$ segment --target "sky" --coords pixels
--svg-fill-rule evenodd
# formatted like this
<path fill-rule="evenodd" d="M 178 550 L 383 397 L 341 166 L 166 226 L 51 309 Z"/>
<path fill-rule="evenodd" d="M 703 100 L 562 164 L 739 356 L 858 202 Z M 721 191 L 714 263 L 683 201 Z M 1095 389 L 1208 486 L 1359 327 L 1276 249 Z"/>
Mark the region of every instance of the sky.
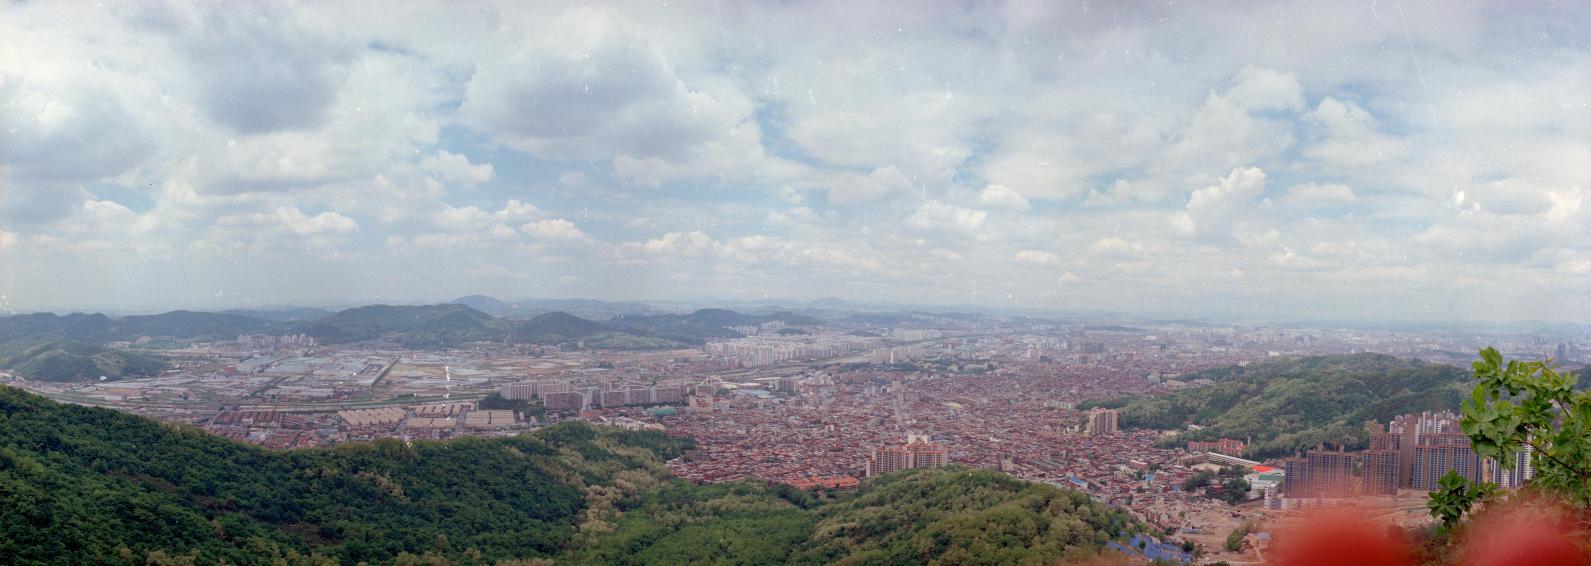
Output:
<path fill-rule="evenodd" d="M 1179 315 L 1386 320 L 1591 320 L 1591 10 L 1586 3 L 1351 0 L 1308 2 L 756 2 L 674 1 L 622 3 L 420 2 L 5 2 L 0 19 L 0 310 L 219 308 L 295 304 L 443 301 L 475 292 L 505 298 L 861 300 Z"/>

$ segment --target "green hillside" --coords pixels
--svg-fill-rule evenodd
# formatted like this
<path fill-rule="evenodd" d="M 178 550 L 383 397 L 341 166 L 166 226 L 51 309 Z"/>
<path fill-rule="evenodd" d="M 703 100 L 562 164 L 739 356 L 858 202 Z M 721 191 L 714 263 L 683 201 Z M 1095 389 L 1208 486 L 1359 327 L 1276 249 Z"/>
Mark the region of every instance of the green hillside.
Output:
<path fill-rule="evenodd" d="M 56 338 L 91 344 L 102 344 L 110 341 L 131 340 L 144 336 L 164 336 L 208 340 L 228 340 L 245 333 L 289 333 L 293 328 L 291 324 L 235 314 L 197 312 L 182 310 L 153 315 L 136 315 L 114 318 L 101 314 L 74 313 L 62 316 L 51 313 L 38 313 L 0 317 L 0 343 L 41 338 Z"/>
<path fill-rule="evenodd" d="M 305 333 L 324 343 L 331 344 L 371 340 L 390 334 L 395 335 L 400 343 L 413 347 L 445 347 L 469 341 L 502 339 L 504 326 L 491 316 L 467 306 L 456 304 L 408 306 L 374 305 L 349 309 L 315 320 L 304 329 Z"/>
<path fill-rule="evenodd" d="M 669 476 L 661 461 L 680 455 L 690 442 L 653 432 L 627 432 L 569 423 L 510 438 L 405 443 L 393 439 L 321 449 L 271 451 L 107 409 L 58 404 L 19 390 L 0 386 L 0 564 L 140 564 L 177 556 L 205 563 L 394 563 L 422 558 L 440 563 L 485 563 L 514 558 L 548 558 L 571 564 L 793 563 L 798 564 L 924 563 L 939 559 L 968 564 L 1046 563 L 1095 553 L 1108 538 L 1142 529 L 1128 518 L 1075 492 L 1016 480 L 997 473 L 956 468 L 911 471 L 869 481 L 857 492 L 824 495 L 750 482 L 700 486 Z"/>
<path fill-rule="evenodd" d="M 509 339 L 514 342 L 555 344 L 578 340 L 609 331 L 606 326 L 561 312 L 540 314 L 528 320 L 512 324 L 508 334 Z"/>
<path fill-rule="evenodd" d="M 761 315 L 746 315 L 722 309 L 705 309 L 686 315 L 624 316 L 600 323 L 563 312 L 545 312 L 529 319 L 498 318 L 469 305 L 474 304 L 501 309 L 488 297 L 464 297 L 457 303 L 430 305 L 371 305 L 330 313 L 316 309 L 295 309 L 279 311 L 231 311 L 219 313 L 176 311 L 155 315 L 137 315 L 114 318 L 101 314 L 68 314 L 38 313 L 0 317 L 0 344 L 50 338 L 93 344 L 150 336 L 197 340 L 230 340 L 241 334 L 306 334 L 325 344 L 338 344 L 388 338 L 410 348 L 449 348 L 476 341 L 501 341 L 547 345 L 580 343 L 589 348 L 632 350 L 672 348 L 688 344 L 701 344 L 705 339 L 741 337 L 725 326 L 754 325 L 771 321 L 810 325 L 820 322 L 808 316 L 783 312 Z M 581 301 L 563 301 L 580 308 Z"/>
<path fill-rule="evenodd" d="M 1214 385 L 1193 388 L 1163 396 L 1121 399 L 1083 404 L 1081 408 L 1100 406 L 1120 409 L 1120 424 L 1126 428 L 1181 429 L 1192 423 L 1205 428 L 1170 439 L 1167 444 L 1224 437 L 1249 440 L 1248 456 L 1275 457 L 1327 443 L 1341 443 L 1352 449 L 1368 445 L 1364 422 L 1370 420 L 1382 423 L 1399 414 L 1429 410 L 1458 409 L 1469 372 L 1450 366 L 1413 361 L 1377 354 L 1355 354 L 1291 359 L 1209 370 L 1182 377 L 1186 381 L 1205 378 L 1215 381 Z"/>
<path fill-rule="evenodd" d="M 49 381 L 68 381 L 103 377 L 115 379 L 156 375 L 166 367 L 164 359 L 154 355 L 116 350 L 55 338 L 41 338 L 0 344 L 0 370 L 10 371 L 30 380 Z"/>

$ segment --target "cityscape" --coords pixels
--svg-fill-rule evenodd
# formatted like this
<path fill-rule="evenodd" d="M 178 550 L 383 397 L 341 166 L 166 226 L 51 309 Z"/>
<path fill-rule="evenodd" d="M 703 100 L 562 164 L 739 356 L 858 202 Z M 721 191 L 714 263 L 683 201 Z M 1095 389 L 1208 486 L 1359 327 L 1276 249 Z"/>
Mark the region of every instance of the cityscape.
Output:
<path fill-rule="evenodd" d="M 1006 566 L 1482 566 L 1591 565 L 1591 14 L 1591 1 L 1282 0 L 1214 3 L 1072 0 L 712 1 L 0 0 L 0 565 L 233 566 L 877 565 Z"/>
<path fill-rule="evenodd" d="M 1083 320 L 925 314 L 890 316 L 815 310 L 801 325 L 778 322 L 732 327 L 741 337 L 710 339 L 693 348 L 626 351 L 480 341 L 442 349 L 405 349 L 396 333 L 367 343 L 325 344 L 306 334 L 243 334 L 213 342 L 151 335 L 110 344 L 169 357 L 172 365 L 158 375 L 134 380 L 39 381 L 4 372 L 4 382 L 63 402 L 106 407 L 199 427 L 211 434 L 280 450 L 394 438 L 406 441 L 511 436 L 571 420 L 693 439 L 695 447 L 665 464 L 678 477 L 704 483 L 755 481 L 807 489 L 854 490 L 867 478 L 907 469 L 959 465 L 1080 491 L 1163 532 L 1205 547 L 1217 559 L 1226 534 L 1244 524 L 1277 524 L 1289 511 L 1340 505 L 1367 506 L 1406 525 L 1428 524 L 1423 498 L 1448 471 L 1515 489 L 1532 479 L 1528 452 L 1507 467 L 1475 454 L 1452 411 L 1415 413 L 1366 426 L 1370 444 L 1355 451 L 1325 444 L 1282 456 L 1250 459 L 1245 439 L 1177 440 L 1186 431 L 1123 427 L 1117 408 L 1080 408 L 1091 401 L 1198 390 L 1215 383 L 1202 372 L 1302 357 L 1379 353 L 1457 365 L 1482 345 L 1497 345 L 1511 357 L 1580 365 L 1591 359 L 1584 336 L 1322 328 L 1107 319 Z M 1194 482 L 1199 475 L 1235 470 L 1243 475 L 1243 492 L 1217 498 Z M 1229 557 L 1252 556 L 1249 545 Z"/>

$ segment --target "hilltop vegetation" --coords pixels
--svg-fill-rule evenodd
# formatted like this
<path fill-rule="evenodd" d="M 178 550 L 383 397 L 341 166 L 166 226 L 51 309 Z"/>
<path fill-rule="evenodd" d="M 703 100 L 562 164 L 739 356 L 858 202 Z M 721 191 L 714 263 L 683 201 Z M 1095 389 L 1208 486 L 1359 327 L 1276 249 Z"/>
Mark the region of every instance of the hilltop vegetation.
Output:
<path fill-rule="evenodd" d="M 321 554 L 349 564 L 359 561 L 390 562 L 402 552 L 434 552 L 461 558 L 469 548 L 488 558 L 554 556 L 574 541 L 586 511 L 604 498 L 664 482 L 669 476 L 659 461 L 678 455 L 685 444 L 655 432 L 600 431 L 574 423 L 514 438 L 405 443 L 397 440 L 288 452 L 273 452 L 209 435 L 196 429 L 169 425 L 105 409 L 60 405 L 15 389 L 0 387 L 0 563 L 104 563 L 127 555 L 137 562 L 155 550 L 174 555 L 197 553 L 202 562 L 262 563 L 274 556 Z"/>
<path fill-rule="evenodd" d="M 311 308 L 274 311 L 232 311 L 220 313 L 177 311 L 156 315 L 139 315 L 114 318 L 101 314 L 68 314 L 40 313 L 0 317 L 0 344 L 47 338 L 97 345 L 146 337 L 167 337 L 177 340 L 229 340 L 241 334 L 306 334 L 325 344 L 338 344 L 386 338 L 410 348 L 445 348 L 480 341 L 557 345 L 578 345 L 590 348 L 633 350 L 674 348 L 703 342 L 709 338 L 730 338 L 743 336 L 727 326 L 755 325 L 776 320 L 795 325 L 818 324 L 816 318 L 785 312 L 762 315 L 747 315 L 721 309 L 704 309 L 685 315 L 627 316 L 600 323 L 563 312 L 544 312 L 528 319 L 499 318 L 463 303 L 414 306 L 372 305 L 330 313 Z M 466 297 L 471 304 L 494 305 L 485 297 Z"/>
<path fill-rule="evenodd" d="M 1081 408 L 1100 406 L 1120 409 L 1120 424 L 1126 428 L 1181 429 L 1192 423 L 1202 426 L 1203 430 L 1184 433 L 1168 441 L 1168 445 L 1223 437 L 1249 440 L 1247 455 L 1255 457 L 1275 457 L 1314 447 L 1322 443 L 1341 443 L 1352 449 L 1366 447 L 1369 438 L 1363 424 L 1368 420 L 1382 423 L 1402 413 L 1457 409 L 1469 373 L 1458 368 L 1376 354 L 1356 354 L 1300 358 L 1210 370 L 1185 376 L 1185 380 L 1208 378 L 1216 383 L 1157 397 L 1127 398 L 1083 404 Z"/>
<path fill-rule="evenodd" d="M 51 381 L 68 381 L 103 377 L 115 379 L 158 375 L 166 366 L 165 360 L 157 356 L 133 352 L 121 351 L 55 338 L 43 338 L 0 344 L 0 370 L 10 371 L 30 380 Z"/>
<path fill-rule="evenodd" d="M 395 440 L 280 453 L 105 409 L 63 405 L 15 389 L 0 387 L 0 564 L 143 563 L 165 557 L 192 557 L 200 563 L 254 564 L 319 560 L 382 563 L 414 559 L 474 563 L 514 558 L 553 558 L 566 563 L 678 564 L 703 562 L 829 564 L 923 563 L 936 559 L 972 564 L 1047 563 L 1094 554 L 1107 540 L 1143 529 L 1122 512 L 1111 510 L 1079 493 L 958 467 L 904 472 L 868 481 L 856 493 L 820 494 L 750 482 L 698 486 L 670 476 L 660 462 L 680 455 L 690 442 L 654 432 L 626 432 L 569 423 L 510 438 L 405 443 Z"/>
<path fill-rule="evenodd" d="M 77 313 L 61 316 L 50 313 L 38 313 L 0 317 L 0 343 L 37 338 L 56 338 L 91 344 L 102 344 L 112 341 L 132 340 L 144 336 L 165 336 L 206 340 L 231 339 L 240 334 L 253 333 L 286 333 L 294 327 L 290 324 L 235 314 L 210 313 L 179 310 L 155 315 L 136 315 L 114 318 L 101 314 L 87 314 Z"/>
<path fill-rule="evenodd" d="M 503 332 L 499 322 L 489 315 L 464 305 L 441 304 L 416 306 L 373 305 L 348 309 L 317 320 L 305 328 L 305 333 L 322 342 L 331 344 L 371 340 L 389 334 L 398 334 L 400 343 L 410 347 L 439 347 L 472 341 L 501 339 Z"/>

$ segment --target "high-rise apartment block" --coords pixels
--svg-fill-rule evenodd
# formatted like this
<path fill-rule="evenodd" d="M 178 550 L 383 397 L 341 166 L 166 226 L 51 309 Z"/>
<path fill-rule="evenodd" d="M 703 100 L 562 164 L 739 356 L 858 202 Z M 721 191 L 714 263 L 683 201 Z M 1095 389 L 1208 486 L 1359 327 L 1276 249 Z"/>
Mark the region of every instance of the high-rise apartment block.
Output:
<path fill-rule="evenodd" d="M 526 400 L 542 398 L 551 393 L 567 392 L 571 389 L 569 382 L 563 381 L 542 380 L 503 385 L 499 394 L 506 399 L 517 400 Z"/>
<path fill-rule="evenodd" d="M 1287 497 L 1342 497 L 1357 493 L 1369 495 L 1394 495 L 1400 489 L 1435 490 L 1442 476 L 1452 470 L 1469 480 L 1494 482 L 1505 488 L 1520 487 L 1533 476 L 1529 451 L 1520 451 L 1506 470 L 1498 462 L 1480 457 L 1472 448 L 1468 437 L 1460 431 L 1458 415 L 1450 412 L 1399 415 L 1383 430 L 1377 425 L 1371 432 L 1369 449 L 1360 453 L 1318 450 L 1309 451 L 1308 456 L 1284 459 L 1286 474 L 1283 492 Z M 1353 474 L 1355 461 L 1363 466 L 1355 488 Z"/>
<path fill-rule="evenodd" d="M 874 450 L 866 465 L 865 476 L 870 477 L 911 468 L 932 467 L 940 467 L 948 464 L 948 449 L 944 445 L 920 439 L 913 439 L 905 445 L 881 447 Z"/>
<path fill-rule="evenodd" d="M 1288 458 L 1283 461 L 1286 474 L 1283 491 L 1288 498 L 1305 498 L 1324 497 L 1333 498 L 1350 496 L 1357 492 L 1357 482 L 1354 476 L 1355 462 L 1358 454 L 1341 450 L 1327 450 L 1323 447 L 1308 451 L 1305 457 Z"/>
<path fill-rule="evenodd" d="M 587 397 L 584 393 L 577 391 L 548 393 L 544 398 L 544 402 L 546 410 L 553 411 L 580 411 L 586 408 Z"/>
<path fill-rule="evenodd" d="M 1097 436 L 1115 434 L 1118 429 L 1118 411 L 1114 409 L 1094 408 L 1087 414 L 1087 435 L 1092 436 Z"/>

